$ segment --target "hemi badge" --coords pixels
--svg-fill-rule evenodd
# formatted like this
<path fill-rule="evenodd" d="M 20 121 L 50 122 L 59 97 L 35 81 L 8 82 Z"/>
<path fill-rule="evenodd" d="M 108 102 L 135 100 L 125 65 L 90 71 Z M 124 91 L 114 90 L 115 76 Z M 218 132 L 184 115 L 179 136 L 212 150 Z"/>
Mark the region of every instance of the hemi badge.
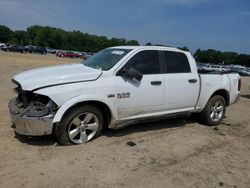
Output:
<path fill-rule="evenodd" d="M 109 98 L 115 97 L 115 94 L 110 94 L 106 96 Z"/>

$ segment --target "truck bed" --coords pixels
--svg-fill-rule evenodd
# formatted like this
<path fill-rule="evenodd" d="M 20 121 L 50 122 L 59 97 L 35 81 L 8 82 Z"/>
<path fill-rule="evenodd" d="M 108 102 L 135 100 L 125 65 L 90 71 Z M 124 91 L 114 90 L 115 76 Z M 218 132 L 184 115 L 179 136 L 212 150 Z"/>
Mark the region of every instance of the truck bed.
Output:
<path fill-rule="evenodd" d="M 228 92 L 227 93 L 229 98 L 228 101 L 228 105 L 234 103 L 236 99 L 239 94 L 238 83 L 240 78 L 239 74 L 232 72 L 224 72 L 212 71 L 214 72 L 199 73 L 200 81 L 200 91 L 199 98 L 197 103 L 196 108 L 197 111 L 202 110 L 205 106 L 210 97 L 212 96 L 215 91 L 223 90 Z"/>

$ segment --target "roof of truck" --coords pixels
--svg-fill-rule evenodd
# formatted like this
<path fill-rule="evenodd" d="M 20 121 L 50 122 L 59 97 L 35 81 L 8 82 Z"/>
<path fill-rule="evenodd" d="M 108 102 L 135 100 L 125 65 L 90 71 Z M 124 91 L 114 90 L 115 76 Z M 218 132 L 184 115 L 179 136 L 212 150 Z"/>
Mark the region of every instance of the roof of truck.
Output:
<path fill-rule="evenodd" d="M 119 49 L 129 49 L 133 50 L 138 49 L 147 49 L 162 50 L 169 50 L 174 51 L 187 52 L 182 50 L 181 50 L 177 48 L 172 47 L 160 46 L 114 46 L 116 47 L 112 47 L 110 48 Z"/>

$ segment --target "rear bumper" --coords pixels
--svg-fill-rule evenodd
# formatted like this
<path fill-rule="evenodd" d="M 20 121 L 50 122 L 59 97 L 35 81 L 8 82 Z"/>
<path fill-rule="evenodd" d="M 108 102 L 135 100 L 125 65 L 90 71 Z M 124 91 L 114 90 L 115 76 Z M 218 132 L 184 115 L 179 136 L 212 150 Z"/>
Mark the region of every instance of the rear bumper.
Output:
<path fill-rule="evenodd" d="M 54 116 L 53 114 L 49 114 L 45 116 L 39 117 L 31 117 L 24 115 L 22 114 L 24 114 L 22 110 L 16 106 L 15 99 L 14 97 L 9 103 L 9 110 L 13 125 L 12 123 L 11 127 L 15 130 L 16 133 L 23 135 L 36 136 L 47 135 L 52 134 L 53 126 L 53 120 Z"/>

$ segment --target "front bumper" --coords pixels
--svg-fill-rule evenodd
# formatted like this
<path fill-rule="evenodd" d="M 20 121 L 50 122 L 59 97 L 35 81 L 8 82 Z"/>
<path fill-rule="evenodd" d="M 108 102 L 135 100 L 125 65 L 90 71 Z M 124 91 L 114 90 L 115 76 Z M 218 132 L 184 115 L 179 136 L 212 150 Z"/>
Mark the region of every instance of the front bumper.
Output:
<path fill-rule="evenodd" d="M 9 110 L 11 117 L 13 123 L 11 127 L 14 128 L 15 132 L 22 135 L 36 136 L 47 135 L 52 134 L 53 126 L 53 122 L 54 114 L 49 114 L 45 116 L 39 117 L 30 117 L 26 115 L 25 116 L 24 109 L 19 108 L 16 103 L 16 98 L 13 99 L 9 101 Z"/>

